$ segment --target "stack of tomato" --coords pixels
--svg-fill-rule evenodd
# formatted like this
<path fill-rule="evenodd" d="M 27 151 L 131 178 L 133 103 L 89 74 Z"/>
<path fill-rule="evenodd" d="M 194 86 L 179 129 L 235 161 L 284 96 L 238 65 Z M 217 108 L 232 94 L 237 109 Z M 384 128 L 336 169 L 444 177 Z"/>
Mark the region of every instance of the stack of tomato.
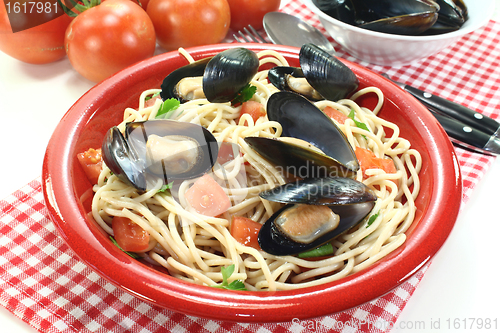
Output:
<path fill-rule="evenodd" d="M 81 0 L 75 5 L 74 0 L 63 0 L 63 3 L 72 4 L 68 15 L 59 16 L 33 28 L 13 33 L 6 10 L 16 10 L 16 16 L 34 8 L 24 4 L 43 0 L 0 0 L 0 50 L 17 59 L 27 63 L 42 64 L 59 60 L 67 55 L 76 71 L 91 81 L 98 82 L 132 64 L 153 56 L 157 43 L 167 51 L 194 46 L 217 43 L 221 42 L 226 36 L 230 28 L 236 31 L 249 24 L 258 29 L 262 27 L 262 19 L 266 12 L 278 10 L 281 0 Z M 50 11 L 44 14 L 54 14 L 54 6 Z"/>

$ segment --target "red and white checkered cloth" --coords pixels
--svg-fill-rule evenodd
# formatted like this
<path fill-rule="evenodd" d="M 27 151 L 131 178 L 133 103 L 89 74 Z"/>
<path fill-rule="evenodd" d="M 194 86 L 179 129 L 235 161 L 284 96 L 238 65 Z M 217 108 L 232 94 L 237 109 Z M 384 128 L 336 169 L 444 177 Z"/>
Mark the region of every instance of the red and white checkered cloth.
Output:
<path fill-rule="evenodd" d="M 36 179 L 0 202 L 0 304 L 40 332 L 157 332 L 289 332 L 317 331 L 328 332 L 387 332 L 395 322 L 423 276 L 427 266 L 422 269 L 408 281 L 387 295 L 350 310 L 310 321 L 269 324 L 252 324 L 225 322 L 188 316 L 153 306 L 116 287 L 103 279 L 77 258 L 69 247 L 58 237 L 43 201 L 40 179 Z M 361 62 L 345 53 L 339 46 L 335 45 L 340 56 L 380 72 L 385 71 L 395 79 L 455 101 L 495 118 L 500 118 L 499 97 L 497 89 L 500 85 L 500 24 L 491 21 L 487 26 L 463 38 L 453 46 L 417 64 L 395 68 L 377 66 Z M 464 185 L 463 203 L 468 200 L 475 185 L 484 174 L 495 158 L 457 149 Z M 317 18 L 298 1 L 293 1 L 281 10 L 296 15 L 322 29 Z"/>

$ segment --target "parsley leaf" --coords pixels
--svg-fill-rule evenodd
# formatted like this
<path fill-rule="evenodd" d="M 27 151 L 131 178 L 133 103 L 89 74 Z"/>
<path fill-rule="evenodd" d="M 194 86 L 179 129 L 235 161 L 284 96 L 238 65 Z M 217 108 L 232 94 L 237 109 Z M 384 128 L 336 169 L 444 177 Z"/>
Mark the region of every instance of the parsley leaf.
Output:
<path fill-rule="evenodd" d="M 333 247 L 331 243 L 326 243 L 314 249 L 307 251 L 299 253 L 298 256 L 300 258 L 304 258 L 317 257 L 329 255 L 333 254 Z"/>
<path fill-rule="evenodd" d="M 166 192 L 166 191 L 171 189 L 173 184 L 173 182 L 171 182 L 169 183 L 164 185 L 156 192 L 159 193 Z"/>
<path fill-rule="evenodd" d="M 231 101 L 232 106 L 237 106 L 251 99 L 256 92 L 258 87 L 248 84 L 240 90 L 237 94 L 235 98 Z"/>
<path fill-rule="evenodd" d="M 367 228 L 373 224 L 373 222 L 377 219 L 380 214 L 380 211 L 375 214 L 371 215 L 367 223 Z"/>
<path fill-rule="evenodd" d="M 212 286 L 214 287 L 223 289 L 234 290 L 246 290 L 244 283 L 242 281 L 238 280 L 233 281 L 230 283 L 227 281 L 232 274 L 233 274 L 235 269 L 235 265 L 234 264 L 226 267 L 221 267 L 221 271 L 223 279 L 222 283 L 217 285 Z"/>
<path fill-rule="evenodd" d="M 355 120 L 355 112 L 352 108 L 348 116 L 351 120 L 352 119 L 357 127 L 367 131 L 370 132 L 370 131 L 366 124 L 362 122 Z M 366 140 L 366 136 L 363 135 L 363 136 Z"/>
<path fill-rule="evenodd" d="M 157 114 L 155 118 L 158 119 L 167 119 L 170 117 L 170 113 L 177 109 L 179 107 L 180 103 L 177 99 L 173 98 L 172 98 L 165 100 L 160 107 Z"/>
<path fill-rule="evenodd" d="M 140 258 L 140 256 L 133 252 L 124 251 L 112 236 L 109 236 L 110 239 L 115 246 L 116 246 L 125 253 L 135 259 Z"/>
<path fill-rule="evenodd" d="M 160 92 L 158 92 L 152 95 L 151 95 L 145 97 L 145 101 L 149 100 L 158 96 L 159 94 L 160 96 Z"/>

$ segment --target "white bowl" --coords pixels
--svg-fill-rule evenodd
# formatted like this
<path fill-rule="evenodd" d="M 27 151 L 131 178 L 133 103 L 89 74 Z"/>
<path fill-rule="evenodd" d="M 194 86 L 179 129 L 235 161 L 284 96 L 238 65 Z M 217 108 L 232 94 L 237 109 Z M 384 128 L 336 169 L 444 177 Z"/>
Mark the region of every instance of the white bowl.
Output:
<path fill-rule="evenodd" d="M 376 32 L 356 27 L 334 19 L 317 8 L 311 0 L 300 0 L 312 11 L 318 15 L 320 21 L 331 37 L 353 56 L 370 63 L 387 66 L 406 65 L 433 55 L 448 47 L 458 39 L 487 24 L 490 19 L 495 7 L 494 0 L 464 0 L 468 8 L 469 18 L 459 30 L 439 35 L 425 36 L 405 36 Z"/>

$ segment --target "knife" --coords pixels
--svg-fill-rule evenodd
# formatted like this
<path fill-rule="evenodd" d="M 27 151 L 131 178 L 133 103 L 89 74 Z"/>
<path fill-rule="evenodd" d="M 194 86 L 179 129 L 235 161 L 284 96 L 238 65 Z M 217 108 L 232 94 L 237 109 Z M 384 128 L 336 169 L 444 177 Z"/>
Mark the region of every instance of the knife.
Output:
<path fill-rule="evenodd" d="M 452 142 L 467 149 L 486 154 L 500 154 L 500 138 L 494 135 L 491 135 L 470 126 L 460 121 L 438 112 L 432 108 L 428 108 L 429 110 L 441 125 L 450 138 Z"/>
<path fill-rule="evenodd" d="M 391 80 L 403 89 L 411 94 L 427 107 L 432 108 L 436 111 L 455 119 L 471 127 L 481 131 L 489 135 L 494 135 L 500 138 L 500 123 L 493 119 L 459 104 L 421 90 L 400 82 L 395 81 L 391 79 Z"/>

